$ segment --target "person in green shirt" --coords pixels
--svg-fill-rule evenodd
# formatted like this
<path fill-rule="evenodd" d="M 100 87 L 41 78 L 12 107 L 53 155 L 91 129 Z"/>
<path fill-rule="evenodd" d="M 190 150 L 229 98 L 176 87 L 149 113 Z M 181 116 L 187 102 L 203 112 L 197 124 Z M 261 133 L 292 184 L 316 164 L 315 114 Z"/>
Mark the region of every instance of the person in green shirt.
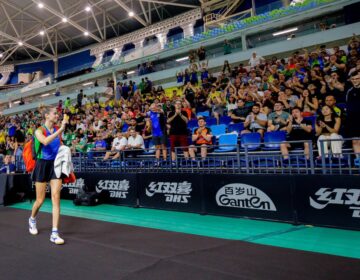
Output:
<path fill-rule="evenodd" d="M 63 142 L 66 146 L 71 147 L 72 145 L 73 140 L 77 139 L 76 138 L 76 134 L 71 131 L 66 131 L 68 132 L 64 133 L 63 138 Z"/>
<path fill-rule="evenodd" d="M 145 88 L 145 82 L 143 78 L 142 78 L 141 82 L 139 84 L 138 88 L 139 88 L 141 93 L 143 93 Z"/>
<path fill-rule="evenodd" d="M 231 54 L 232 52 L 232 47 L 230 43 L 229 44 L 228 40 L 224 40 L 223 51 L 224 49 L 224 55 Z"/>
<path fill-rule="evenodd" d="M 79 137 L 77 138 L 78 140 L 75 146 L 75 151 L 81 153 L 86 153 L 87 151 L 87 139 L 85 138 L 80 139 Z"/>
<path fill-rule="evenodd" d="M 67 109 L 69 109 L 71 105 L 71 102 L 69 97 L 68 96 L 64 103 L 64 107 Z"/>

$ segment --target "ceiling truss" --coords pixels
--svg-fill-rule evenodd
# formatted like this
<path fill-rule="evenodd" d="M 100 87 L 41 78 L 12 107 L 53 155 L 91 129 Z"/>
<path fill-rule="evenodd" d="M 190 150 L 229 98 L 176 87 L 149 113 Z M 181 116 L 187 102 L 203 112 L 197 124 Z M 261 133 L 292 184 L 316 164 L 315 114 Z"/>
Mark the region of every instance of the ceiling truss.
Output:
<path fill-rule="evenodd" d="M 177 7 L 182 12 L 199 7 L 199 1 L 187 1 L 169 0 L 115 0 L 111 1 L 105 0 L 79 0 L 75 1 L 61 0 L 0 0 L 0 46 L 0 52 L 2 56 L 0 60 L 0 65 L 7 64 L 11 61 L 28 60 L 37 61 L 44 58 L 56 59 L 60 53 L 69 52 L 92 44 L 106 41 L 109 36 L 120 36 L 125 33 L 134 31 L 133 23 L 137 23 L 136 28 L 147 27 L 155 21 L 162 20 L 173 15 L 174 10 L 169 12 L 171 8 Z M 133 11 L 134 15 L 131 19 L 128 14 Z M 43 4 L 42 10 L 38 6 L 39 2 Z M 85 11 L 85 6 L 89 6 L 91 10 Z M 68 22 L 61 22 L 65 16 Z M 193 5 L 194 2 L 198 5 Z"/>

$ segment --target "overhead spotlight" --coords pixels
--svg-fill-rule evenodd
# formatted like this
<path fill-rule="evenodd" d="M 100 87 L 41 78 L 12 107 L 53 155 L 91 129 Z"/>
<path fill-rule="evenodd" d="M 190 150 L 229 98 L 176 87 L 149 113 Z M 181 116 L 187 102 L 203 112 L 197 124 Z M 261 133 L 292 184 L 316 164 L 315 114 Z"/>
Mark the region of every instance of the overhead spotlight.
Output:
<path fill-rule="evenodd" d="M 62 20 L 63 23 L 65 23 L 69 20 L 65 17 L 63 17 Z"/>
<path fill-rule="evenodd" d="M 19 41 L 18 44 L 19 46 L 23 46 L 23 42 L 21 41 Z"/>
<path fill-rule="evenodd" d="M 86 30 L 84 33 L 85 36 L 88 36 L 89 34 L 88 30 L 87 32 Z"/>
<path fill-rule="evenodd" d="M 3 56 L 3 53 L 0 53 L 0 58 L 4 57 Z"/>
<path fill-rule="evenodd" d="M 133 17 L 134 16 L 134 12 L 132 11 L 131 11 L 128 13 L 129 17 Z"/>
<path fill-rule="evenodd" d="M 38 8 L 42 9 L 44 6 L 44 4 L 42 3 L 38 3 Z"/>
<path fill-rule="evenodd" d="M 86 12 L 90 12 L 91 11 L 91 7 L 90 6 L 86 6 L 85 9 Z"/>
<path fill-rule="evenodd" d="M 45 31 L 42 30 L 38 33 L 42 36 L 46 35 L 45 34 Z"/>

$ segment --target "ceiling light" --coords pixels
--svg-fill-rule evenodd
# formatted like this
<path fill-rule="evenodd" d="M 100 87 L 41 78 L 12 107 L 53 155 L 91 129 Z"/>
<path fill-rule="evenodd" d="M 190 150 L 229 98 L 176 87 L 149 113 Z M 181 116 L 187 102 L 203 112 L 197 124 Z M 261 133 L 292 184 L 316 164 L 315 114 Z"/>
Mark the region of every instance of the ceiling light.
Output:
<path fill-rule="evenodd" d="M 4 57 L 3 56 L 3 53 L 0 53 L 0 58 Z"/>
<path fill-rule="evenodd" d="M 132 11 L 131 11 L 128 13 L 129 17 L 133 17 L 134 16 L 134 12 Z"/>
<path fill-rule="evenodd" d="M 62 22 L 65 23 L 69 20 L 65 17 L 63 19 L 62 17 Z"/>
<path fill-rule="evenodd" d="M 178 62 L 184 61 L 190 59 L 188 57 L 184 57 L 182 58 L 176 59 L 177 63 Z"/>
<path fill-rule="evenodd" d="M 42 3 L 38 3 L 38 8 L 42 9 L 44 6 L 44 4 Z"/>
<path fill-rule="evenodd" d="M 46 35 L 45 34 L 45 31 L 42 30 L 38 33 L 42 36 Z"/>
<path fill-rule="evenodd" d="M 50 95 L 50 93 L 44 93 L 46 94 L 42 94 L 41 97 L 46 97 Z"/>
<path fill-rule="evenodd" d="M 85 9 L 86 12 L 90 12 L 91 11 L 91 7 L 90 6 L 86 6 Z"/>
<path fill-rule="evenodd" d="M 18 44 L 19 46 L 23 46 L 23 42 L 19 41 Z"/>
<path fill-rule="evenodd" d="M 82 85 L 82 86 L 86 86 L 91 85 L 94 83 L 92 82 L 88 82 L 83 84 Z"/>
<path fill-rule="evenodd" d="M 87 32 L 86 30 L 84 33 L 85 36 L 88 36 L 89 34 L 88 30 Z"/>
<path fill-rule="evenodd" d="M 134 70 L 132 71 L 127 72 L 128 75 L 135 74 L 135 71 Z"/>
<path fill-rule="evenodd" d="M 290 33 L 298 30 L 298 28 L 296 27 L 294 28 L 293 28 L 285 30 L 279 32 L 273 33 L 273 36 L 278 36 L 284 34 Z"/>

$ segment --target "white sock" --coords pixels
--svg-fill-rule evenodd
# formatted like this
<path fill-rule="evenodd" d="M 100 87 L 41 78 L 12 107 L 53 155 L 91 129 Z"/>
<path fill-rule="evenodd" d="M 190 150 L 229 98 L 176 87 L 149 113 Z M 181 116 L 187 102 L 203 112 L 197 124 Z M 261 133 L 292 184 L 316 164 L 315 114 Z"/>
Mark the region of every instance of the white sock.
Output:
<path fill-rule="evenodd" d="M 58 229 L 53 227 L 52 230 L 52 234 L 53 234 L 57 235 L 58 233 Z"/>

